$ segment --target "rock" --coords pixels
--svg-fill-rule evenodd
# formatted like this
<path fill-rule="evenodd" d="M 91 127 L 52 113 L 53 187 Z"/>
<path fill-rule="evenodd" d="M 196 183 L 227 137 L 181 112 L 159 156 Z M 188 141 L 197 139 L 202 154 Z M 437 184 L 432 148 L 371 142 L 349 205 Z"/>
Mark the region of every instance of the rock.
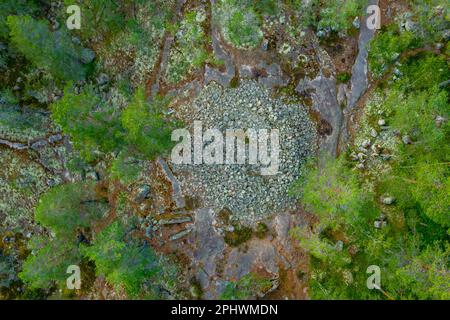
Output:
<path fill-rule="evenodd" d="M 47 141 L 43 140 L 40 140 L 36 142 L 31 145 L 31 147 L 33 150 L 37 150 L 42 148 L 46 146 L 47 145 Z"/>
<path fill-rule="evenodd" d="M 412 141 L 410 137 L 408 136 L 410 135 L 404 135 L 402 138 L 402 142 L 406 145 L 408 145 L 412 143 Z"/>
<path fill-rule="evenodd" d="M 157 161 L 158 165 L 160 166 L 163 171 L 165 176 L 172 186 L 172 198 L 175 204 L 177 209 L 180 209 L 186 207 L 186 204 L 185 199 L 181 191 L 180 183 L 179 182 L 175 177 L 170 169 L 168 165 L 162 158 L 158 158 Z"/>
<path fill-rule="evenodd" d="M 381 146 L 377 144 L 373 144 L 375 145 L 372 145 L 371 149 L 374 154 L 378 155 L 381 151 Z"/>
<path fill-rule="evenodd" d="M 384 126 L 386 123 L 387 122 L 383 119 L 379 119 L 378 121 L 378 125 L 380 126 Z"/>
<path fill-rule="evenodd" d="M 360 19 L 359 17 L 355 17 L 355 18 L 352 23 L 352 24 L 356 29 L 360 29 Z"/>
<path fill-rule="evenodd" d="M 367 139 L 368 140 L 364 140 L 361 145 L 363 148 L 367 148 L 370 147 L 371 143 L 371 141 Z"/>
<path fill-rule="evenodd" d="M 99 177 L 98 173 L 94 171 L 91 171 L 85 174 L 87 175 L 85 176 L 86 180 L 89 180 L 96 181 L 100 180 Z"/>
<path fill-rule="evenodd" d="M 403 73 L 397 68 L 395 68 L 393 73 L 394 73 L 395 76 L 399 77 L 403 76 Z"/>
<path fill-rule="evenodd" d="M 387 221 L 383 221 L 378 220 L 374 221 L 374 227 L 378 229 L 380 229 L 387 226 Z"/>
<path fill-rule="evenodd" d="M 317 31 L 316 35 L 318 38 L 322 38 L 326 36 L 326 32 L 322 30 L 318 30 L 320 31 Z"/>
<path fill-rule="evenodd" d="M 174 241 L 179 239 L 189 234 L 192 230 L 193 229 L 189 228 L 172 235 L 172 237 L 171 235 L 169 239 L 171 240 L 169 241 Z"/>
<path fill-rule="evenodd" d="M 262 41 L 261 48 L 263 51 L 267 51 L 268 50 L 268 46 L 269 42 L 267 39 L 265 39 Z"/>
<path fill-rule="evenodd" d="M 95 59 L 95 55 L 94 51 L 88 48 L 84 48 L 83 47 L 81 56 L 81 60 L 84 64 L 88 64 L 90 63 Z"/>
<path fill-rule="evenodd" d="M 408 31 L 412 32 L 416 30 L 417 28 L 417 24 L 411 20 L 407 20 L 404 25 L 405 30 Z"/>
<path fill-rule="evenodd" d="M 62 135 L 60 134 L 56 134 L 51 136 L 48 138 L 49 143 L 53 144 L 54 143 L 62 140 Z"/>
<path fill-rule="evenodd" d="M 109 76 L 107 74 L 103 73 L 101 73 L 96 79 L 97 84 L 100 86 L 105 85 L 109 83 Z"/>
<path fill-rule="evenodd" d="M 390 196 L 382 196 L 380 199 L 381 203 L 386 205 L 390 205 L 394 204 L 394 203 L 396 199 L 394 197 Z"/>
<path fill-rule="evenodd" d="M 376 138 L 378 136 L 378 132 L 374 129 L 372 128 L 370 131 L 370 135 L 374 138 Z"/>
<path fill-rule="evenodd" d="M 186 217 L 177 218 L 171 219 L 163 219 L 159 220 L 159 224 L 162 225 L 167 225 L 180 224 L 190 222 L 192 221 L 192 218 L 188 216 Z"/>
<path fill-rule="evenodd" d="M 153 228 L 150 224 L 150 226 L 147 226 L 145 229 L 145 233 L 146 237 L 151 238 L 152 238 L 152 234 Z"/>
<path fill-rule="evenodd" d="M 450 41 L 450 29 L 446 29 L 443 33 L 443 37 L 442 35 L 444 41 L 446 42 Z"/>
<path fill-rule="evenodd" d="M 140 203 L 146 199 L 147 199 L 150 193 L 151 189 L 149 185 L 142 185 L 138 190 L 137 195 L 135 199 L 136 204 L 137 203 Z"/>
<path fill-rule="evenodd" d="M 77 45 L 81 45 L 81 40 L 77 37 L 73 36 L 72 38 L 72 42 Z"/>
<path fill-rule="evenodd" d="M 350 155 L 350 159 L 353 161 L 358 161 L 359 159 L 356 153 L 354 152 L 353 151 Z"/>
<path fill-rule="evenodd" d="M 441 116 L 436 116 L 435 119 L 435 123 L 437 128 L 440 128 L 442 124 L 443 123 L 447 121 L 447 119 Z"/>
<path fill-rule="evenodd" d="M 46 182 L 46 183 L 49 187 L 53 187 L 57 185 L 57 181 L 54 179 L 48 179 Z"/>

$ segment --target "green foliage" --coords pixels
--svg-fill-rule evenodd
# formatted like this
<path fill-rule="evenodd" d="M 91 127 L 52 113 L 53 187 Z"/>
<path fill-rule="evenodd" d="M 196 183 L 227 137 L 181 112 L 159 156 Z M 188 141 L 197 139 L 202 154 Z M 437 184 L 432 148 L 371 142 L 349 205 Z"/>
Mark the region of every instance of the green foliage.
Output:
<path fill-rule="evenodd" d="M 261 222 L 259 223 L 258 224 L 255 233 L 255 234 L 258 238 L 263 239 L 265 237 L 269 230 L 266 224 L 265 224 Z"/>
<path fill-rule="evenodd" d="M 13 262 L 11 256 L 7 256 L 2 253 L 0 253 L 0 298 L 2 298 L 2 291 L 5 289 L 9 288 L 17 278 Z"/>
<path fill-rule="evenodd" d="M 369 112 L 384 115 L 390 126 L 400 131 L 400 135 L 409 135 L 414 143 L 406 145 L 399 141 L 390 146 L 393 158 L 390 162 L 390 169 L 385 172 L 376 172 L 376 178 L 367 180 L 367 173 L 346 169 L 345 154 L 336 160 L 328 160 L 318 168 L 310 165 L 304 181 L 299 181 L 292 189 L 294 194 L 299 195 L 305 207 L 316 215 L 320 221 L 313 230 L 295 229 L 291 233 L 311 255 L 309 286 L 311 297 L 318 299 L 448 299 L 449 267 L 449 248 L 448 239 L 450 203 L 449 172 L 449 126 L 447 120 L 450 114 L 448 92 L 438 85 L 450 76 L 446 60 L 442 57 L 425 54 L 407 61 L 399 67 L 398 79 L 390 84 L 375 109 Z M 378 265 L 382 271 L 382 287 L 385 293 L 367 290 L 365 269 L 370 265 Z M 386 216 L 389 224 L 381 229 L 374 229 L 373 222 L 375 215 L 381 209 Z M 388 194 L 396 198 L 395 204 L 390 206 L 375 205 L 382 194 Z M 342 241 L 343 245 L 337 248 L 337 241 Z"/>
<path fill-rule="evenodd" d="M 70 135 L 74 144 L 81 150 L 86 159 L 92 159 L 94 151 L 110 152 L 116 150 L 122 143 L 122 137 L 123 133 L 118 115 L 101 100 L 95 93 L 93 87 L 89 86 L 85 86 L 78 95 L 70 83 L 65 89 L 63 98 L 59 100 L 51 105 L 52 115 L 53 120 L 62 128 L 64 132 Z"/>
<path fill-rule="evenodd" d="M 396 280 L 395 282 L 386 282 L 388 290 L 398 293 L 399 297 L 403 299 L 418 299 L 422 300 L 435 299 L 447 300 L 450 299 L 450 275 L 449 271 L 450 251 L 450 246 L 447 244 L 444 250 L 437 245 L 429 246 L 419 254 L 413 257 L 411 262 L 394 271 Z"/>
<path fill-rule="evenodd" d="M 167 99 L 157 97 L 150 103 L 146 102 L 144 91 L 141 87 L 136 92 L 132 101 L 123 112 L 121 116 L 122 125 L 126 131 L 126 135 L 125 139 L 131 149 L 137 151 L 138 156 L 140 153 L 144 158 L 151 159 L 155 158 L 156 156 L 165 152 L 172 146 L 171 137 L 171 133 L 174 128 L 174 124 L 167 122 L 163 112 L 168 103 Z"/>
<path fill-rule="evenodd" d="M 375 37 L 369 44 L 369 67 L 375 78 L 380 78 L 390 65 L 407 49 L 415 45 L 415 40 L 414 36 L 411 32 L 405 31 L 400 33 L 395 25 L 391 25 Z"/>
<path fill-rule="evenodd" d="M 209 55 L 206 49 L 207 41 L 210 39 L 204 31 L 204 25 L 206 21 L 206 14 L 203 10 L 187 11 L 183 20 L 176 29 L 175 44 L 172 49 L 168 67 L 166 71 L 166 76 L 169 83 L 175 84 L 181 81 L 191 72 L 196 68 L 200 67 L 209 59 Z"/>
<path fill-rule="evenodd" d="M 366 6 L 367 0 L 353 0 L 312 0 L 307 3 L 291 0 L 289 5 L 295 10 L 300 11 L 302 18 L 302 25 L 305 27 L 312 27 L 327 34 L 333 32 L 345 35 L 352 26 L 352 22 L 356 17 L 360 16 Z"/>
<path fill-rule="evenodd" d="M 418 164 L 416 171 L 416 182 L 411 187 L 413 198 L 420 204 L 423 209 L 425 214 L 433 221 L 442 226 L 450 228 L 450 174 L 448 166 L 446 167 L 437 162 L 425 163 L 427 162 Z"/>
<path fill-rule="evenodd" d="M 312 234 L 308 234 L 307 228 L 299 228 L 291 230 L 291 234 L 300 241 L 301 246 L 313 256 L 323 262 L 328 263 L 330 267 L 342 267 L 349 264 L 351 260 L 349 253 L 345 250 L 339 251 L 336 247 L 330 240 L 323 237 L 316 233 Z"/>
<path fill-rule="evenodd" d="M 226 40 L 238 48 L 254 48 L 260 43 L 263 37 L 263 33 L 261 29 L 262 22 L 260 17 L 248 1 L 226 0 L 221 0 L 218 6 L 217 11 L 218 14 L 217 19 L 222 27 L 223 34 Z"/>
<path fill-rule="evenodd" d="M 401 134 L 410 136 L 414 142 L 412 145 L 402 146 L 399 150 L 399 161 L 394 164 L 394 175 L 403 181 L 386 186 L 387 191 L 397 196 L 400 200 L 399 204 L 404 208 L 419 206 L 425 215 L 433 221 L 443 227 L 450 227 L 449 206 L 449 181 L 450 127 L 447 120 L 437 126 L 436 117 L 448 118 L 450 116 L 449 97 L 447 91 L 438 88 L 439 83 L 450 77 L 450 72 L 443 57 L 425 56 L 411 61 L 402 67 L 403 77 L 388 91 L 385 103 L 393 112 L 390 120 L 393 126 L 399 129 Z"/>
<path fill-rule="evenodd" d="M 39 238 L 34 237 L 31 242 L 30 248 L 32 252 L 28 257 L 23 264 L 22 271 L 18 276 L 33 289 L 42 288 L 52 288 L 55 283 L 61 288 L 65 288 L 65 282 L 68 276 L 67 269 L 70 265 L 79 265 L 82 258 L 78 249 L 75 239 L 59 238 L 52 239 L 39 237 Z"/>
<path fill-rule="evenodd" d="M 71 136 L 72 140 L 87 160 L 94 160 L 96 151 L 107 152 L 125 150 L 140 158 L 151 159 L 166 151 L 172 146 L 171 139 L 171 133 L 175 124 L 167 121 L 163 112 L 168 103 L 167 99 L 156 97 L 152 103 L 147 103 L 143 88 L 138 89 L 129 105 L 121 113 L 110 107 L 95 94 L 93 87 L 85 86 L 78 95 L 70 84 L 65 88 L 64 97 L 51 105 L 52 117 L 56 123 L 62 127 L 63 131 Z M 116 163 L 114 168 L 118 168 L 121 163 Z"/>
<path fill-rule="evenodd" d="M 43 20 L 35 20 L 29 16 L 9 16 L 7 19 L 7 24 L 10 30 L 11 41 L 23 55 L 37 67 L 46 69 L 55 77 L 62 80 L 80 80 L 85 78 L 86 74 L 86 70 L 81 61 L 82 49 L 74 45 L 68 35 L 64 31 L 51 32 L 48 27 L 48 23 Z"/>
<path fill-rule="evenodd" d="M 36 2 L 32 0 L 3 0 L 0 4 L 0 39 L 7 39 L 9 34 L 9 29 L 6 22 L 8 16 L 13 15 L 27 15 L 31 14 L 37 10 Z"/>
<path fill-rule="evenodd" d="M 23 269 L 19 276 L 32 289 L 41 288 L 51 289 L 55 283 L 59 288 L 64 288 L 67 277 L 66 269 L 71 265 L 80 265 L 82 256 L 79 250 L 77 237 L 79 229 L 88 229 L 93 222 L 101 218 L 106 209 L 104 204 L 95 199 L 94 183 L 75 183 L 73 184 L 61 185 L 51 189 L 42 196 L 36 209 L 35 220 L 52 232 L 53 236 L 34 236 L 29 245 L 31 251 L 23 265 Z"/>
<path fill-rule="evenodd" d="M 342 73 L 341 73 L 337 75 L 337 81 L 340 83 L 347 83 L 349 82 L 351 78 L 351 74 L 350 74 L 346 72 Z"/>
<path fill-rule="evenodd" d="M 291 193 L 295 195 L 299 195 L 305 204 L 307 210 L 314 212 L 319 217 L 321 225 L 335 229 L 339 228 L 345 224 L 357 223 L 373 216 L 374 211 L 370 202 L 370 194 L 361 190 L 357 177 L 353 172 L 345 166 L 345 162 L 343 159 L 336 161 L 332 159 L 327 159 L 321 168 L 315 167 L 313 163 L 308 164 L 309 169 L 308 173 L 304 179 L 297 182 L 292 188 Z"/>
<path fill-rule="evenodd" d="M 92 245 L 83 247 L 82 251 L 87 257 L 95 262 L 98 275 L 105 275 L 107 280 L 118 289 L 123 288 L 128 296 L 137 298 L 142 293 L 144 282 L 152 280 L 161 272 L 157 256 L 150 247 L 140 244 L 137 240 L 125 241 L 127 234 L 125 228 L 116 221 L 97 235 Z"/>
<path fill-rule="evenodd" d="M 124 4 L 120 6 L 119 2 L 106 0 L 84 0 L 79 5 L 81 10 L 82 22 L 82 27 L 78 32 L 82 35 L 83 39 L 89 40 L 101 38 L 108 38 L 122 30 L 126 20 L 123 11 Z M 68 6 L 75 4 L 70 0 L 64 0 L 65 6 L 63 6 L 63 11 L 64 17 L 68 17 L 65 11 Z"/>
<path fill-rule="evenodd" d="M 121 183 L 126 184 L 130 183 L 135 180 L 138 176 L 140 171 L 139 161 L 135 158 L 127 157 L 126 152 L 121 152 L 117 158 L 113 162 L 111 166 L 110 175 L 112 179 L 118 179 Z"/>
<path fill-rule="evenodd" d="M 236 247 L 250 240 L 253 234 L 253 230 L 250 228 L 245 226 L 234 224 L 236 225 L 233 225 L 234 230 L 232 232 L 228 230 L 225 234 L 224 241 L 229 245 L 233 247 Z"/>
<path fill-rule="evenodd" d="M 221 294 L 220 299 L 223 300 L 244 300 L 249 299 L 255 296 L 259 293 L 262 293 L 270 289 L 272 285 L 271 281 L 251 272 L 247 274 L 241 278 L 236 282 L 229 282 Z"/>
<path fill-rule="evenodd" d="M 432 43 L 442 40 L 445 30 L 448 30 L 450 23 L 450 10 L 447 0 L 411 0 L 411 5 L 414 14 L 412 18 L 418 25 L 414 33 L 426 43 Z"/>
<path fill-rule="evenodd" d="M 321 4 L 320 17 L 317 26 L 318 30 L 330 29 L 336 32 L 345 32 L 352 27 L 352 23 L 355 17 L 359 16 L 362 11 L 364 1 L 356 0 L 331 0 Z"/>
<path fill-rule="evenodd" d="M 95 196 L 94 183 L 77 183 L 61 185 L 50 189 L 47 193 L 42 196 L 36 209 L 36 213 L 35 218 L 37 222 L 50 229 L 58 236 L 70 237 L 73 236 L 78 228 L 86 228 L 90 226 L 92 222 L 102 217 L 105 207 Z"/>

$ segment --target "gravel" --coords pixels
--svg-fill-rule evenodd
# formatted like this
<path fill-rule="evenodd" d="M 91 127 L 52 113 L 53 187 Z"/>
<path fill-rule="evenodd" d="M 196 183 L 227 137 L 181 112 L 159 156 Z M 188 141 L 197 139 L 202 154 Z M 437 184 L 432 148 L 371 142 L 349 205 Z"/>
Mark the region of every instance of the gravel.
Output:
<path fill-rule="evenodd" d="M 239 88 L 224 88 L 214 82 L 207 85 L 195 100 L 189 105 L 183 106 L 180 111 L 185 115 L 185 122 L 189 131 L 193 134 L 193 121 L 203 121 L 203 131 L 210 128 L 219 129 L 224 135 L 226 129 L 278 129 L 280 133 L 280 158 L 279 174 L 271 176 L 260 176 L 260 165 L 251 165 L 247 163 L 243 165 L 175 165 L 171 163 L 174 171 L 181 182 L 183 193 L 203 197 L 204 205 L 215 209 L 228 208 L 232 213 L 231 219 L 246 224 L 252 224 L 282 210 L 294 208 L 296 200 L 288 195 L 288 190 L 291 185 L 301 174 L 301 166 L 315 151 L 316 132 L 314 123 L 310 119 L 306 107 L 296 104 L 288 104 L 279 98 L 272 98 L 268 89 L 253 80 L 241 81 Z"/>

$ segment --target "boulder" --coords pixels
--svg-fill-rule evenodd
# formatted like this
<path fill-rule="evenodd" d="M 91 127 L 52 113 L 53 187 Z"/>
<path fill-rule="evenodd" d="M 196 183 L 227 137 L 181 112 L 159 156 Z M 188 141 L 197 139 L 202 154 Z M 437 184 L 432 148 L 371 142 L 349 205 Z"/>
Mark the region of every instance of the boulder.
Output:
<path fill-rule="evenodd" d="M 142 185 L 138 190 L 137 195 L 135 199 L 136 204 L 137 203 L 140 203 L 147 199 L 151 191 L 151 189 L 149 185 Z"/>
<path fill-rule="evenodd" d="M 394 204 L 396 199 L 394 197 L 390 196 L 382 196 L 380 199 L 381 203 L 385 205 L 390 205 Z"/>
<path fill-rule="evenodd" d="M 95 58 L 95 54 L 94 51 L 88 48 L 83 48 L 82 51 L 81 56 L 81 60 L 84 64 L 88 64 L 92 62 Z"/>

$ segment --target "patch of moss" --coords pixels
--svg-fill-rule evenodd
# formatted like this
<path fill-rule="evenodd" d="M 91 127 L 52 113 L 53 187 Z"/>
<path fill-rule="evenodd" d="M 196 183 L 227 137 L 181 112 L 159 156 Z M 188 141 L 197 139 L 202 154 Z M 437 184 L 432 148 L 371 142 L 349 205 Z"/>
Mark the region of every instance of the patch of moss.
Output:
<path fill-rule="evenodd" d="M 259 239 L 263 239 L 266 236 L 269 229 L 266 224 L 262 223 L 258 223 L 255 233 L 255 234 Z"/>
<path fill-rule="evenodd" d="M 337 75 L 337 79 L 338 83 L 347 83 L 351 78 L 351 74 L 347 72 L 342 72 L 344 73 L 341 73 Z"/>
<path fill-rule="evenodd" d="M 229 231 L 225 233 L 224 241 L 230 246 L 235 247 L 237 247 L 251 239 L 253 234 L 253 230 L 251 228 L 243 226 L 235 225 L 233 226 L 235 231 L 231 232 Z"/>
<path fill-rule="evenodd" d="M 193 298 L 196 299 L 201 299 L 203 295 L 203 291 L 200 284 L 197 279 L 195 279 L 195 278 L 191 280 L 190 292 Z"/>
<path fill-rule="evenodd" d="M 296 275 L 299 280 L 305 280 L 307 276 L 307 273 L 304 271 L 300 269 L 299 268 L 296 272 Z"/>
<path fill-rule="evenodd" d="M 239 85 L 239 76 L 237 75 L 231 79 L 230 83 L 230 87 L 233 88 L 237 88 Z"/>

